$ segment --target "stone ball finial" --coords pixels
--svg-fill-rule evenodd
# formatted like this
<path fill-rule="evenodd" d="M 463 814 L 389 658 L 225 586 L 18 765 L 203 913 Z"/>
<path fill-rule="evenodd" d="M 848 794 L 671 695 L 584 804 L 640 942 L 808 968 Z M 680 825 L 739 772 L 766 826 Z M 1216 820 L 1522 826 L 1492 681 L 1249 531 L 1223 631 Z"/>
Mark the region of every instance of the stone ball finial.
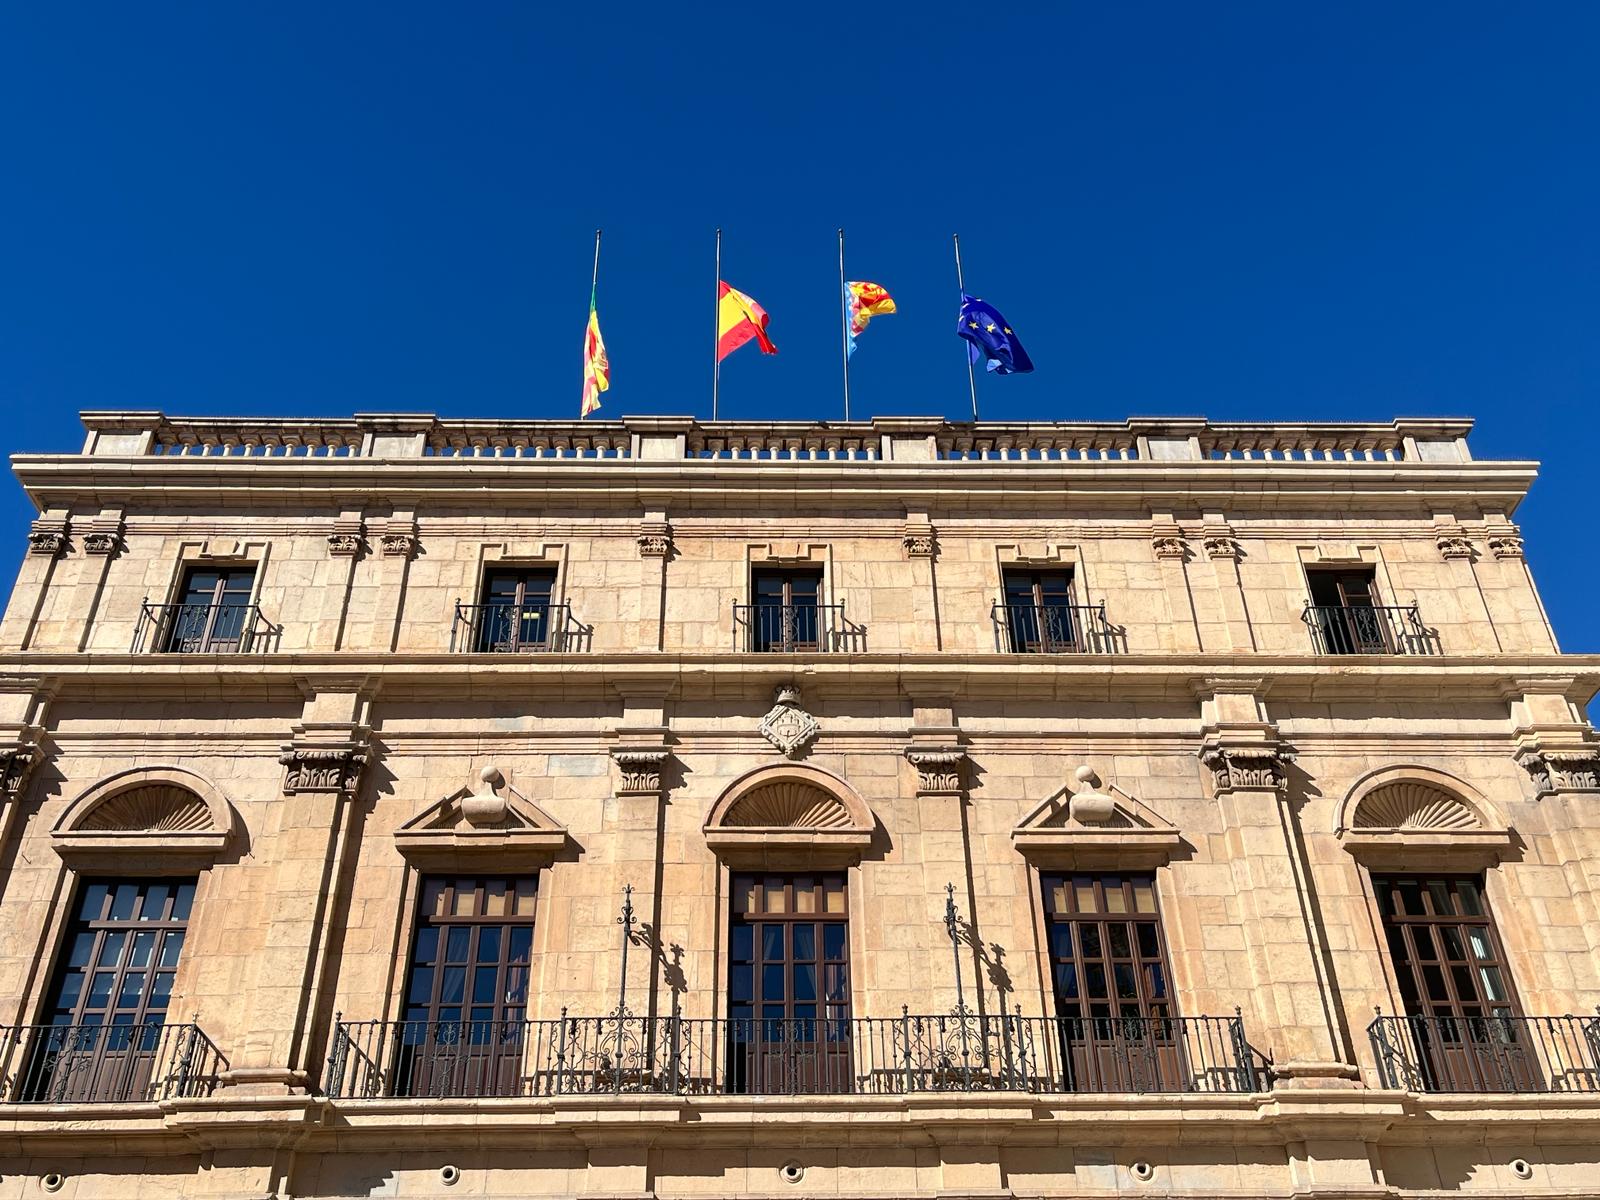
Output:
<path fill-rule="evenodd" d="M 460 800 L 460 810 L 463 818 L 474 827 L 492 826 L 502 822 L 509 812 L 509 798 L 497 794 L 498 787 L 504 783 L 503 775 L 496 766 L 490 765 L 483 768 L 478 775 L 484 787 Z"/>
<path fill-rule="evenodd" d="M 1096 771 L 1087 763 L 1074 770 L 1075 792 L 1069 803 L 1069 813 L 1072 818 L 1082 823 L 1101 824 L 1111 819 L 1115 815 L 1116 803 L 1113 797 L 1099 790 L 1102 782 Z"/>

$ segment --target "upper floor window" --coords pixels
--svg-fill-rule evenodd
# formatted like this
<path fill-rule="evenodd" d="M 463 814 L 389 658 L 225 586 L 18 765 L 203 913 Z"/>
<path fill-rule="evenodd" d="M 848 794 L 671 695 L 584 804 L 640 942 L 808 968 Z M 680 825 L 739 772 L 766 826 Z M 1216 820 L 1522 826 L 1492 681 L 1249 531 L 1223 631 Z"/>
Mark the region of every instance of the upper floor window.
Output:
<path fill-rule="evenodd" d="M 994 614 L 1002 648 L 1014 653 L 1062 653 L 1089 650 L 1099 627 L 1095 622 L 1099 612 L 1073 603 L 1073 576 L 1070 570 L 1042 571 L 1007 568 L 1002 577 L 1002 599 Z"/>
<path fill-rule="evenodd" d="M 1432 639 L 1421 624 L 1416 606 L 1386 606 L 1379 603 L 1374 566 L 1309 569 L 1306 576 L 1311 600 L 1304 615 L 1318 651 L 1329 655 L 1429 653 Z"/>
<path fill-rule="evenodd" d="M 265 632 L 258 607 L 250 601 L 255 587 L 255 565 L 246 564 L 229 566 L 197 565 L 187 567 L 176 603 L 160 605 L 145 605 L 138 642 L 162 653 L 193 653 L 247 652 L 256 647 Z"/>
<path fill-rule="evenodd" d="M 508 653 L 562 650 L 567 626 L 567 606 L 553 602 L 556 574 L 554 567 L 492 570 L 486 574 L 480 604 L 458 606 L 455 640 L 458 647 L 481 653 Z"/>
<path fill-rule="evenodd" d="M 823 576 L 820 569 L 810 568 L 759 569 L 752 574 L 751 589 L 752 603 L 736 608 L 736 625 L 742 634 L 743 649 L 755 652 L 783 651 L 814 652 L 831 648 L 840 633 L 840 606 L 822 604 Z"/>

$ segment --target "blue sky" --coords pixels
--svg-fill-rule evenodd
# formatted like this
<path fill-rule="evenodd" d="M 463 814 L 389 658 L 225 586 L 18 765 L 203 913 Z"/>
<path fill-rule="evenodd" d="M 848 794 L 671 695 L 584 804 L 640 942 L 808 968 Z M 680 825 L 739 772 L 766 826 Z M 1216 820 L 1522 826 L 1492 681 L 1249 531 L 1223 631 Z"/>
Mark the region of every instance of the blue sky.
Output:
<path fill-rule="evenodd" d="M 80 407 L 155 407 L 182 414 L 335 414 L 379 410 L 506 416 L 575 416 L 593 229 L 606 229 L 599 302 L 615 376 L 603 413 L 709 413 L 713 227 L 725 228 L 724 276 L 769 309 L 778 357 L 742 350 L 724 365 L 723 416 L 840 416 L 835 228 L 847 227 L 851 275 L 887 285 L 901 312 L 873 323 L 852 363 L 854 415 L 938 412 L 961 418 L 967 407 L 949 233 L 961 231 L 970 287 L 1007 313 L 1039 367 L 1034 376 L 980 380 L 984 417 L 1120 419 L 1131 414 L 1204 414 L 1217 419 L 1383 419 L 1402 414 L 1473 414 L 1478 457 L 1540 457 L 1545 472 L 1521 515 L 1533 564 L 1565 649 L 1600 650 L 1589 601 L 1600 582 L 1590 529 L 1600 365 L 1600 6 L 1591 3 L 827 5 L 280 4 L 19 4 L 0 13 L 0 390 L 9 449 L 76 449 Z M 28 502 L 12 484 L 0 496 L 0 527 L 19 560 Z"/>

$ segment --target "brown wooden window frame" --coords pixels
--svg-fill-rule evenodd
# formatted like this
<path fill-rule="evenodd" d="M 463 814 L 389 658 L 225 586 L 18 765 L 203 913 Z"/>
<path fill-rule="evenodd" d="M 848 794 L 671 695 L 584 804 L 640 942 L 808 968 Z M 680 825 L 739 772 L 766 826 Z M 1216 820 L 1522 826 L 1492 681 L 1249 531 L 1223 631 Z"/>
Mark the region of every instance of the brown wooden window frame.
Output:
<path fill-rule="evenodd" d="M 170 1001 L 199 881 L 195 876 L 138 878 L 96 876 L 82 879 L 76 891 L 72 917 L 66 926 L 52 976 L 45 1021 L 54 1025 L 142 1026 L 166 1023 L 167 1003 L 152 1006 L 164 978 L 166 1002 Z M 163 889 L 161 917 L 145 920 L 143 914 L 154 889 Z M 94 1003 L 97 977 L 110 976 L 103 1003 Z M 123 1004 L 132 975 L 139 977 L 137 997 L 132 1004 Z M 69 978 L 82 980 L 70 1003 L 63 998 Z M 125 911 L 140 915 L 115 916 L 126 898 L 133 902 Z M 149 948 L 139 963 L 140 934 L 150 935 L 144 942 Z M 90 916 L 86 910 L 98 899 L 98 915 Z M 116 947 L 110 963 L 105 963 L 108 945 Z"/>
<path fill-rule="evenodd" d="M 1121 1017 L 1165 1018 L 1178 1015 L 1171 968 L 1154 874 L 1145 872 L 1097 872 L 1047 871 L 1040 874 L 1050 991 L 1057 1016 L 1070 1020 Z M 1104 1011 L 1091 992 L 1096 974 L 1105 980 Z M 1132 997 L 1122 996 L 1122 966 L 1132 982 Z M 1118 951 L 1119 940 L 1125 940 L 1126 950 Z M 1112 932 L 1120 926 L 1121 939 Z"/>
<path fill-rule="evenodd" d="M 1374 873 L 1372 881 L 1386 953 L 1407 1015 L 1464 1018 L 1487 1016 L 1519 1017 L 1523 1014 L 1513 976 L 1485 891 L 1484 874 L 1392 873 Z M 1503 995 L 1497 999 L 1485 993 L 1495 978 Z M 1462 996 L 1463 981 L 1471 985 L 1472 999 Z M 1415 905 L 1407 897 L 1407 888 L 1415 895 Z"/>

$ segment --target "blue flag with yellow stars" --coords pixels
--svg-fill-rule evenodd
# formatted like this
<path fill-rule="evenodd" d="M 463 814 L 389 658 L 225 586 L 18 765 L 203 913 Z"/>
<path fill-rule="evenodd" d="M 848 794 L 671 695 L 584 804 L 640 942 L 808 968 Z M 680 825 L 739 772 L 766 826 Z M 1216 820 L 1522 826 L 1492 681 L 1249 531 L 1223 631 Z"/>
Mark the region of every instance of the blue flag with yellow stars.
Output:
<path fill-rule="evenodd" d="M 969 358 L 975 366 L 980 360 L 987 360 L 987 370 L 998 374 L 1025 373 L 1033 371 L 1033 364 L 1018 338 L 1001 313 L 988 303 L 963 292 L 957 331 L 959 336 L 969 342 Z"/>

